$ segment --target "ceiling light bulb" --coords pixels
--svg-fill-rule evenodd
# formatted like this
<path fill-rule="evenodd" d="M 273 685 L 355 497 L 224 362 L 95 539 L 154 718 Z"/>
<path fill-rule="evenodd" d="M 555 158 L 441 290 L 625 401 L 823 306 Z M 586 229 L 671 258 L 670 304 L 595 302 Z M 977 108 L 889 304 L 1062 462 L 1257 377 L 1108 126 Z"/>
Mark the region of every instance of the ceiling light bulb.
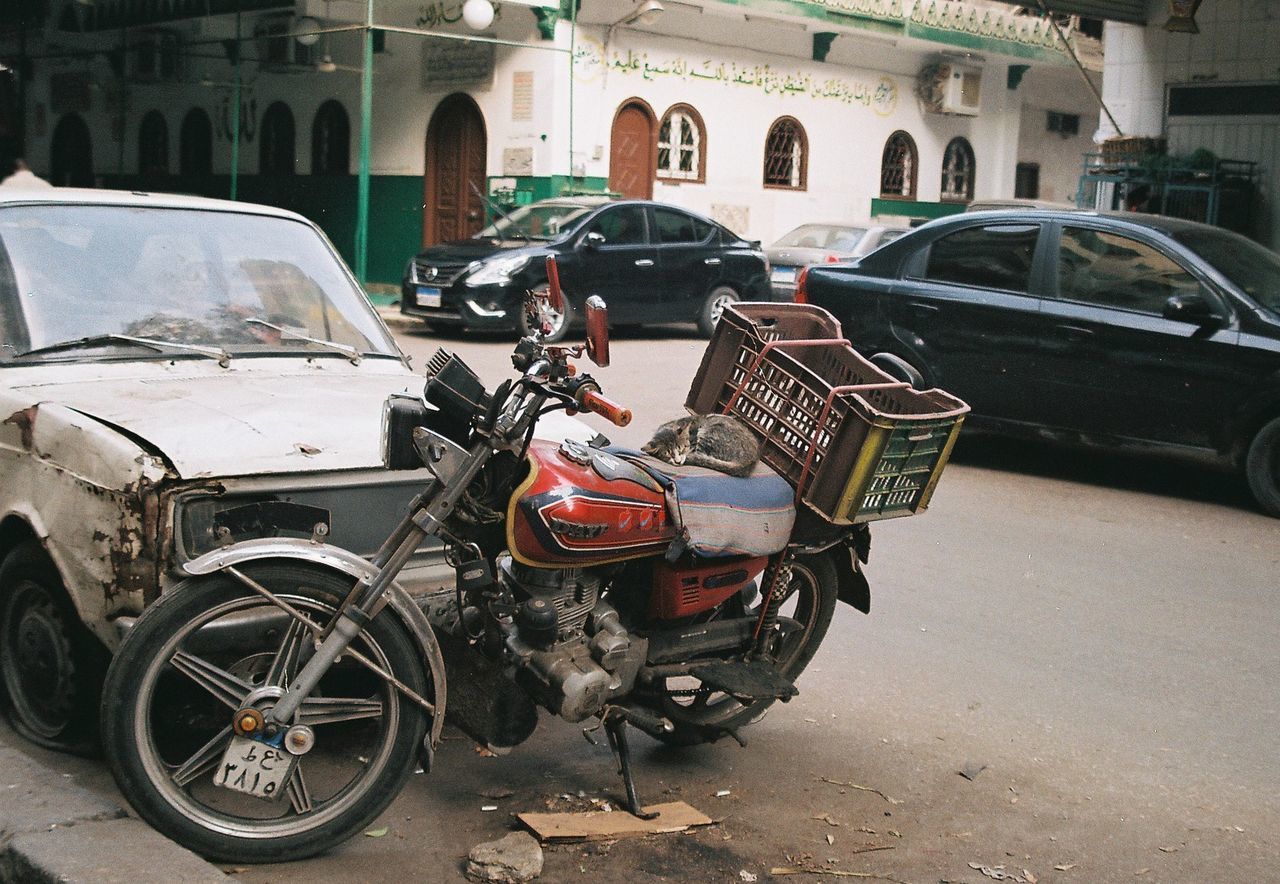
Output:
<path fill-rule="evenodd" d="M 466 0 L 462 9 L 462 16 L 465 23 L 474 30 L 483 30 L 489 27 L 493 22 L 495 15 L 494 5 L 488 0 Z"/>
<path fill-rule="evenodd" d="M 293 31 L 298 33 L 296 39 L 298 43 L 304 46 L 310 46 L 314 45 L 318 42 L 320 35 L 316 32 L 320 26 L 319 22 L 314 18 L 307 16 L 298 19 L 294 22 Z"/>

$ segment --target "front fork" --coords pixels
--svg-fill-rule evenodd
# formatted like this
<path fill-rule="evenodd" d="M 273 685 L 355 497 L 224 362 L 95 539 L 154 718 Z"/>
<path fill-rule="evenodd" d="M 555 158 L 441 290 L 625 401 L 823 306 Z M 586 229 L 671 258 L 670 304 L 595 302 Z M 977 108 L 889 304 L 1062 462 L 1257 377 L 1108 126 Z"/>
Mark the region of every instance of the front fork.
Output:
<path fill-rule="evenodd" d="M 288 688 L 264 715 L 266 724 L 285 728 L 291 723 L 300 707 L 332 665 L 385 605 L 387 591 L 425 539 L 443 532 L 443 521 L 449 516 L 469 485 L 493 453 L 488 439 L 480 439 L 475 445 L 459 470 L 444 483 L 437 478 L 414 500 L 410 512 L 383 544 L 372 561 L 375 571 L 370 577 L 360 579 L 347 595 L 337 615 L 324 631 L 313 655 L 292 680 Z"/>

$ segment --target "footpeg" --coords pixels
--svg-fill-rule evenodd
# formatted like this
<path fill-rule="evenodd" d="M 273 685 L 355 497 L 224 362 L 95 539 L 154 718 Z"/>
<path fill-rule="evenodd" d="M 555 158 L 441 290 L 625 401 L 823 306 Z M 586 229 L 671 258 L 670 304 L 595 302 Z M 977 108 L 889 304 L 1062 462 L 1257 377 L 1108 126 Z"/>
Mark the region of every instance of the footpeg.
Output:
<path fill-rule="evenodd" d="M 695 665 L 690 670 L 690 675 L 699 679 L 705 688 L 725 693 L 742 702 L 747 703 L 762 700 L 781 700 L 785 702 L 799 693 L 794 684 L 777 670 L 775 666 L 763 660 L 741 662 L 712 662 Z"/>

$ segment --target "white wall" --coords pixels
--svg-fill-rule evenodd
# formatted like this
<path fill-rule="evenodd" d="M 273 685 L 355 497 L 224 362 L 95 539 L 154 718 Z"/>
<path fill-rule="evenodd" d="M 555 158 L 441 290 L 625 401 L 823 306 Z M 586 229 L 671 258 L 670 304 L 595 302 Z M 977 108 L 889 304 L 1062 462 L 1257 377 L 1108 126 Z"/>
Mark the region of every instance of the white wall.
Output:
<path fill-rule="evenodd" d="M 1057 69 L 1053 70 L 1033 69 L 1024 76 L 1020 90 L 1023 94 L 1018 161 L 1038 164 L 1040 168 L 1040 199 L 1074 202 L 1084 154 L 1098 150 L 1092 139 L 1097 126 L 1098 113 L 1096 100 L 1077 70 Z M 1080 115 L 1079 133 L 1073 137 L 1047 131 L 1047 114 L 1050 110 Z"/>

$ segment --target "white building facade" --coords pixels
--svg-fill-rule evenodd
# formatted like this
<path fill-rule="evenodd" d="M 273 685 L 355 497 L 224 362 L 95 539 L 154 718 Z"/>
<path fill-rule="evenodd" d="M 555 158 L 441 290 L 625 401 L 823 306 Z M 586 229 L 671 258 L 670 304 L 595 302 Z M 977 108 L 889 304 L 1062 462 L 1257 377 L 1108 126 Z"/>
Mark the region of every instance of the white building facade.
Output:
<path fill-rule="evenodd" d="M 882 214 L 924 219 L 959 210 L 970 200 L 1022 195 L 1072 201 L 1082 154 L 1090 148 L 1097 106 L 1071 55 L 1100 67 L 1097 40 L 1005 4 L 943 0 L 660 0 L 590 0 L 581 8 L 501 2 L 492 23 L 477 32 L 463 23 L 460 3 L 376 0 L 371 23 L 363 0 L 152 0 L 98 0 L 92 7 L 70 0 L 52 0 L 41 20 L 0 35 L 0 58 L 15 72 L 0 102 L 0 138 L 19 145 L 33 169 L 58 183 L 184 191 L 266 202 L 297 209 L 320 223 L 347 257 L 360 248 L 362 224 L 369 281 L 395 283 L 407 258 L 423 244 L 475 232 L 487 211 L 477 189 L 509 205 L 583 189 L 652 197 L 706 213 L 750 238 L 770 241 L 801 222 L 863 219 Z M 371 106 L 368 142 L 362 142 L 361 92 L 366 84 Z M 367 223 L 358 211 L 361 176 L 368 182 Z"/>

